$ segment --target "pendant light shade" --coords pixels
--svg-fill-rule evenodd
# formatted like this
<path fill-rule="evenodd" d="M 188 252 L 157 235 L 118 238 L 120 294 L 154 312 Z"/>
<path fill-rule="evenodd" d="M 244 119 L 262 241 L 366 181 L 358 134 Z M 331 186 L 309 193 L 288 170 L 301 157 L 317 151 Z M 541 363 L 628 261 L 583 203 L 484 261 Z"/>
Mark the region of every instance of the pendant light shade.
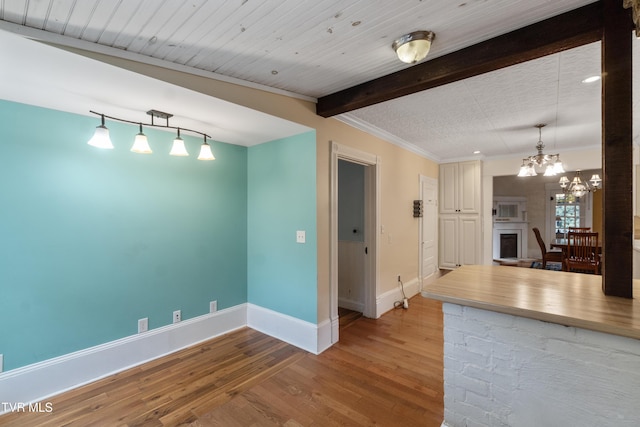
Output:
<path fill-rule="evenodd" d="M 134 143 L 131 149 L 132 152 L 143 154 L 148 154 L 153 153 L 148 143 L 147 137 L 142 131 L 142 124 L 140 124 L 140 132 L 135 136 Z"/>
<path fill-rule="evenodd" d="M 109 135 L 109 131 L 105 125 L 104 114 L 101 117 L 101 125 L 97 126 L 94 134 L 92 138 L 88 142 L 89 145 L 99 148 L 106 149 L 113 149 L 114 147 L 110 139 Z"/>
<path fill-rule="evenodd" d="M 206 140 L 206 136 L 204 136 L 204 142 L 201 146 L 200 152 L 198 158 L 196 159 L 201 160 L 215 160 L 215 158 L 211 150 L 211 148 L 209 144 L 208 144 Z"/>
<path fill-rule="evenodd" d="M 435 33 L 428 31 L 417 31 L 405 35 L 396 40 L 392 45 L 399 59 L 403 62 L 411 64 L 417 63 L 425 58 L 429 52 L 432 41 L 435 37 Z"/>
<path fill-rule="evenodd" d="M 178 129 L 177 132 L 177 136 L 174 140 L 173 143 L 172 148 L 169 154 L 173 156 L 187 156 L 189 155 L 187 151 L 185 146 L 184 141 L 180 136 L 180 129 Z"/>

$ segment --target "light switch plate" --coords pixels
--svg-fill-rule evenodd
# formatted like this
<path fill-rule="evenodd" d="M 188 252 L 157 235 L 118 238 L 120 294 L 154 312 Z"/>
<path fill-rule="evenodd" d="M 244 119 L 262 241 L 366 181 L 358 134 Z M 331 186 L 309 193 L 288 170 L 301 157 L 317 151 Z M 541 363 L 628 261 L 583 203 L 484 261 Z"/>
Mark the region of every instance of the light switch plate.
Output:
<path fill-rule="evenodd" d="M 305 243 L 306 241 L 306 232 L 303 230 L 300 230 L 296 231 L 296 242 L 299 243 Z"/>

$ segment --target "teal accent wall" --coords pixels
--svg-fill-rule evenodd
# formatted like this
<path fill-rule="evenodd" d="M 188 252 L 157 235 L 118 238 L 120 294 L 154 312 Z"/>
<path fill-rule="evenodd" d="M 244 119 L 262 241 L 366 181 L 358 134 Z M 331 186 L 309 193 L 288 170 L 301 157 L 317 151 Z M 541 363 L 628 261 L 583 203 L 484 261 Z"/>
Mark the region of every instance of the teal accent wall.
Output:
<path fill-rule="evenodd" d="M 338 240 L 364 242 L 364 220 L 365 222 L 364 207 L 365 175 L 365 166 L 339 159 L 338 164 Z"/>
<path fill-rule="evenodd" d="M 310 322 L 317 323 L 317 263 L 316 198 L 316 135 L 314 130 L 303 134 L 250 147 L 248 155 L 248 299 L 250 303 Z M 296 243 L 296 230 L 306 230 L 306 244 Z"/>
<path fill-rule="evenodd" d="M 210 300 L 217 300 L 220 310 L 247 302 L 247 148 L 211 141 L 216 160 L 210 163 L 196 160 L 201 138 L 182 133 L 191 156 L 184 158 L 168 156 L 174 134 L 154 129 L 145 129 L 154 153 L 146 156 L 128 151 L 138 126 L 107 121 L 115 150 L 100 150 L 86 144 L 99 122 L 99 117 L 87 117 L 0 100 L 0 332 L 0 351 L 8 370 L 135 334 L 139 318 L 148 317 L 150 330 L 171 323 L 172 310 L 182 309 L 183 320 L 207 313 Z M 264 152 L 270 158 L 253 177 L 264 179 L 264 187 L 284 185 L 264 196 L 253 194 L 253 224 L 261 230 L 253 235 L 257 249 L 253 254 L 253 266 L 261 266 L 260 257 L 270 258 L 268 241 L 291 219 L 287 234 L 296 227 L 308 229 L 309 243 L 302 249 L 288 251 L 297 267 L 285 275 L 284 287 L 294 283 L 305 290 L 293 291 L 288 295 L 315 301 L 310 276 L 316 277 L 309 252 L 315 253 L 315 192 L 306 176 L 289 191 L 281 180 L 302 169 L 310 168 L 311 141 L 301 141 L 303 159 L 295 168 L 287 162 L 296 151 L 287 140 L 255 148 L 254 153 Z M 260 218 L 276 220 L 276 227 L 268 227 L 254 216 L 261 213 L 265 200 L 273 201 Z M 296 208 L 298 195 L 303 203 L 313 198 L 313 216 L 306 217 L 307 207 Z M 273 239 L 277 246 L 294 239 L 280 236 Z M 285 159 L 275 162 L 280 147 L 285 148 Z M 288 264 L 285 257 L 279 256 L 277 270 Z M 269 175 L 282 162 L 285 169 Z M 257 288 L 264 282 L 254 279 Z M 268 284 L 273 276 L 267 273 Z"/>

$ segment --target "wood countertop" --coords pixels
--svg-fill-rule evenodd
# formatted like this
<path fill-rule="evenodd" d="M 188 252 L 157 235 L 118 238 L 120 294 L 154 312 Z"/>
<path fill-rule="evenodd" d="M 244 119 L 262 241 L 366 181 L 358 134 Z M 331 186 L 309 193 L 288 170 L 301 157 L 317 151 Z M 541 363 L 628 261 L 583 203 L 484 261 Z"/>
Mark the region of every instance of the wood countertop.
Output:
<path fill-rule="evenodd" d="M 637 298 L 640 293 L 640 281 L 634 279 L 634 299 L 606 296 L 602 292 L 602 276 L 506 266 L 468 265 L 459 268 L 441 277 L 431 284 L 425 286 L 422 292 L 423 296 L 431 299 L 570 326 L 640 339 L 640 302 Z"/>

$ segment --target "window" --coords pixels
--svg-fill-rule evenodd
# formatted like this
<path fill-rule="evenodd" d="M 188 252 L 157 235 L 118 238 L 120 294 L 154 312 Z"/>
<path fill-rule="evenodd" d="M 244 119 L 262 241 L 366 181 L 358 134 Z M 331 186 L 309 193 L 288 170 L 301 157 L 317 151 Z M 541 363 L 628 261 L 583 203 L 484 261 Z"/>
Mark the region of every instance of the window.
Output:
<path fill-rule="evenodd" d="M 556 238 L 565 238 L 569 227 L 581 227 L 585 225 L 584 212 L 584 202 L 578 198 L 570 194 L 559 193 L 555 193 L 555 228 Z"/>

